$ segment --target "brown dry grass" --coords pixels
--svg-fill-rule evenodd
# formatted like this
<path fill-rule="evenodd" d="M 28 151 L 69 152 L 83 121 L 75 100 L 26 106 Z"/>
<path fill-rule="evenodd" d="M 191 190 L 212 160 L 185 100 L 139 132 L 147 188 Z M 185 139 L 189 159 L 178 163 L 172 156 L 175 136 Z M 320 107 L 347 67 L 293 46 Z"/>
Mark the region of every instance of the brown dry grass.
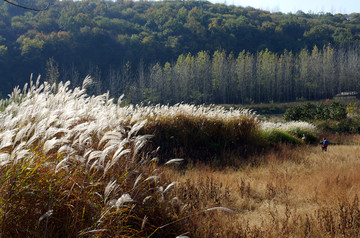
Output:
<path fill-rule="evenodd" d="M 184 210 L 191 217 L 183 222 L 192 237 L 355 237 L 360 237 L 360 210 L 358 198 L 360 191 L 360 136 L 334 137 L 338 142 L 351 141 L 351 145 L 334 145 L 329 147 L 328 152 L 321 152 L 320 147 L 309 146 L 293 149 L 286 149 L 281 152 L 273 152 L 267 155 L 252 159 L 257 162 L 237 169 L 231 168 L 217 170 L 205 165 L 197 165 L 182 171 L 167 170 L 168 176 L 180 182 L 176 192 L 179 199 L 188 207 Z M 235 210 L 234 214 L 218 211 L 199 213 L 197 212 L 213 206 L 223 206 Z"/>

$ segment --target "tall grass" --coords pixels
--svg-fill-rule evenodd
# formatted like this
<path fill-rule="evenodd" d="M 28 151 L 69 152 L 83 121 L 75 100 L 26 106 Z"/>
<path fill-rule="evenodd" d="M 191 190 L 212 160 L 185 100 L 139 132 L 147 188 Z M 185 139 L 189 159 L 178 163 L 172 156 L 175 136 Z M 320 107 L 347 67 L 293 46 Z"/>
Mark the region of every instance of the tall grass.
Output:
<path fill-rule="evenodd" d="M 215 158 L 226 160 L 222 154 L 230 152 L 235 152 L 239 155 L 245 155 L 251 151 L 255 151 L 259 143 L 259 123 L 255 114 L 248 110 L 238 109 L 227 110 L 218 106 L 210 106 L 210 107 L 179 104 L 171 107 L 159 107 L 159 112 L 146 117 L 148 123 L 143 127 L 144 134 L 154 134 L 151 143 L 154 147 L 160 146 L 159 156 L 163 158 L 169 158 L 176 157 L 189 158 L 204 161 L 208 161 Z M 157 111 L 156 107 L 152 107 L 151 112 Z"/>
<path fill-rule="evenodd" d="M 298 137 L 299 131 L 310 134 L 314 133 L 311 125 L 298 123 L 284 129 L 259 121 L 253 112 L 241 109 L 226 109 L 215 106 L 197 106 L 182 104 L 171 106 L 145 106 L 141 105 L 120 107 L 121 100 L 116 103 L 106 94 L 91 97 L 86 94 L 86 87 L 92 83 L 89 77 L 84 80 L 83 86 L 70 89 L 69 82 L 56 84 L 32 82 L 21 90 L 17 87 L 1 105 L 0 120 L 0 237 L 154 237 L 175 236 L 194 229 L 187 221 L 194 217 L 205 216 L 209 213 L 217 213 L 211 207 L 225 207 L 235 201 L 231 194 L 232 188 L 228 185 L 217 183 L 218 179 L 209 176 L 206 180 L 200 179 L 200 188 L 190 180 L 177 186 L 177 190 L 172 192 L 175 187 L 174 178 L 157 166 L 158 156 L 164 161 L 178 156 L 206 161 L 213 159 L 220 159 L 220 163 L 226 164 L 230 154 L 238 160 L 253 153 L 261 152 L 275 145 L 285 143 L 304 144 Z M 262 199 L 273 194 L 283 193 L 285 188 L 269 187 L 268 196 L 256 193 L 252 184 L 244 178 L 239 187 L 242 198 Z M 208 234 L 201 229 L 210 231 L 214 226 L 209 224 L 192 234 Z M 222 222 L 219 217 L 213 216 L 211 224 Z M 231 235 L 232 230 L 224 230 L 223 235 Z M 201 227 L 199 221 L 194 221 L 194 227 Z M 280 132 L 280 138 L 269 136 Z"/>
<path fill-rule="evenodd" d="M 143 107 L 143 106 L 136 107 L 133 113 L 148 121 L 141 130 L 140 133 L 154 135 L 149 144 L 154 149 L 159 148 L 157 155 L 163 160 L 176 157 L 186 158 L 191 161 L 213 162 L 216 161 L 223 165 L 236 163 L 237 160 L 243 160 L 254 154 L 263 153 L 276 146 L 282 144 L 290 144 L 294 145 L 309 144 L 318 142 L 317 131 L 315 126 L 306 122 L 273 123 L 259 120 L 256 114 L 250 110 L 246 109 L 226 109 L 221 106 L 216 106 L 212 105 L 208 106 L 203 105 L 199 106 L 183 104 L 179 104 L 172 106 L 159 105 Z"/>
<path fill-rule="evenodd" d="M 238 169 L 230 168 L 218 170 L 206 165 L 191 167 L 184 171 L 169 170 L 168 173 L 180 183 L 175 192 L 183 202 L 190 205 L 189 213 L 210 206 L 225 206 L 235 211 L 235 214 L 225 214 L 220 213 L 204 214 L 201 219 L 190 217 L 184 225 L 194 237 L 360 237 L 360 206 L 359 202 L 360 176 L 360 165 L 359 160 L 360 150 L 358 137 L 352 137 L 357 140 L 351 145 L 331 145 L 327 153 L 321 151 L 320 147 L 307 146 L 296 149 L 287 147 L 281 152 L 276 151 L 253 158 L 258 160 L 257 166 L 244 166 Z"/>
<path fill-rule="evenodd" d="M 91 78 L 86 78 L 82 88 L 68 89 L 69 83 L 50 84 L 30 83 L 29 87 L 25 86 L 23 92 L 16 87 L 9 98 L 9 103 L 0 116 L 0 237 L 72 237 L 93 236 L 97 237 L 142 236 L 161 236 L 173 232 L 181 234 L 175 223 L 170 231 L 166 228 L 158 230 L 158 227 L 175 219 L 170 211 L 171 201 L 167 187 L 170 181 L 165 181 L 157 170 L 156 162 L 151 159 L 151 152 L 145 151 L 143 147 L 151 136 L 137 134 L 146 121 L 136 120 L 130 124 L 126 122 L 131 118 L 126 110 L 115 105 L 107 94 L 89 97 L 85 93 L 86 84 L 91 83 Z"/>

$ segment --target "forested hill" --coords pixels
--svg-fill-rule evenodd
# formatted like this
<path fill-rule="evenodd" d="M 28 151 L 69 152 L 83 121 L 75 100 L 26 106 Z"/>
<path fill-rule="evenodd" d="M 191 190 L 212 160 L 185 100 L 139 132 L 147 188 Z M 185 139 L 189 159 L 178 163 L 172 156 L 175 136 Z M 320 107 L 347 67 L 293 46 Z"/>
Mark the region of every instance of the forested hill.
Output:
<path fill-rule="evenodd" d="M 200 1 L 143 2 L 90 0 L 91 1 L 52 1 L 48 10 L 40 12 L 23 10 L 0 1 L 0 75 L 1 91 L 3 98 L 16 85 L 22 85 L 27 81 L 31 73 L 42 74 L 44 80 L 71 80 L 76 87 L 86 74 L 91 74 L 98 82 L 93 88 L 99 92 L 109 89 L 112 96 L 118 96 L 123 93 L 134 102 L 149 100 L 166 103 L 181 101 L 200 103 L 239 103 L 247 101 L 283 101 L 306 97 L 315 98 L 331 96 L 340 90 L 357 90 L 360 86 L 357 82 L 358 50 L 357 46 L 360 41 L 360 14 L 306 14 L 300 11 L 295 14 L 271 13 L 252 8 L 229 6 Z M 23 0 L 22 4 L 32 7 L 43 7 L 48 0 Z M 322 73 L 326 71 L 332 81 L 330 90 Z M 310 67 L 306 72 L 300 66 L 306 63 Z M 312 71 L 321 78 L 321 84 L 317 82 Z M 344 74 L 343 81 L 336 81 L 336 77 Z M 192 71 L 191 67 L 198 70 L 197 75 Z M 171 96 L 178 90 L 176 98 Z M 317 68 L 311 68 L 317 62 Z M 245 75 L 240 79 L 240 74 Z M 168 88 L 164 89 L 167 82 Z"/>

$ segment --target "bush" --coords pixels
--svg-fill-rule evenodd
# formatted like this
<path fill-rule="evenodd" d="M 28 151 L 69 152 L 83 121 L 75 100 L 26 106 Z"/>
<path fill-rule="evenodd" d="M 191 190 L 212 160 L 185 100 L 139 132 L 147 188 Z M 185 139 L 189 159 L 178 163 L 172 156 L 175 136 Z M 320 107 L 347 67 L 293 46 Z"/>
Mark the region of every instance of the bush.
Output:
<path fill-rule="evenodd" d="M 286 121 L 312 121 L 314 118 L 316 110 L 316 108 L 313 104 L 309 103 L 304 103 L 306 104 L 299 105 L 292 107 L 291 107 L 285 111 L 284 116 L 283 116 Z"/>
<path fill-rule="evenodd" d="M 329 110 L 330 112 L 329 119 L 335 120 L 339 121 L 347 118 L 347 113 L 346 106 L 337 101 L 333 101 L 330 105 Z"/>
<path fill-rule="evenodd" d="M 318 143 L 318 136 L 316 136 L 316 134 L 311 131 L 301 128 L 297 127 L 297 128 L 290 129 L 289 132 L 290 134 L 294 135 L 298 138 L 303 138 L 305 136 L 304 142 L 309 144 L 313 144 Z"/>
<path fill-rule="evenodd" d="M 259 124 L 254 115 L 245 110 L 228 111 L 220 107 L 208 107 L 202 106 L 190 107 L 190 105 L 178 105 L 162 109 L 155 106 L 149 110 L 154 112 L 153 115 L 146 116 L 147 122 L 141 133 L 146 134 L 153 134 L 151 145 L 155 148 L 160 147 L 158 155 L 162 158 L 184 157 L 199 160 L 208 160 L 211 158 L 217 157 L 228 151 L 234 151 L 244 156 L 252 150 L 256 149 L 258 142 L 257 138 L 259 130 Z"/>
<path fill-rule="evenodd" d="M 316 122 L 317 125 L 320 130 L 324 131 L 328 131 L 342 133 L 360 133 L 360 117 L 358 116 L 359 117 L 355 117 L 343 119 L 338 121 L 332 120 L 325 120 Z"/>
<path fill-rule="evenodd" d="M 290 108 L 286 110 L 283 116 L 286 121 L 306 121 L 310 122 L 316 120 L 337 120 L 337 121 L 345 119 L 347 116 L 346 106 L 339 102 L 334 101 L 327 105 L 321 103 L 317 105 L 309 103 L 304 104 L 295 106 Z"/>
<path fill-rule="evenodd" d="M 273 129 L 275 130 L 271 130 L 264 133 L 264 136 L 270 145 L 275 145 L 279 144 L 284 143 L 295 145 L 302 144 L 303 142 L 302 140 L 293 136 L 289 133 L 281 130 Z"/>

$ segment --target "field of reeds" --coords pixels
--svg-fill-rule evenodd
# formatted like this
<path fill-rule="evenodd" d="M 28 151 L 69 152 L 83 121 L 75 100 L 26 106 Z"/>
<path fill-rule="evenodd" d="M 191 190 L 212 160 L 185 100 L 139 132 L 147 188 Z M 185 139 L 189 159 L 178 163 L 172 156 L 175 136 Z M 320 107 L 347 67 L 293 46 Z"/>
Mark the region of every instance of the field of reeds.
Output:
<path fill-rule="evenodd" d="M 189 205 L 188 213 L 192 214 L 207 207 L 216 206 L 226 207 L 232 209 L 234 213 L 217 212 L 210 214 L 205 213 L 198 216 L 191 216 L 185 224 L 189 232 L 189 237 L 360 237 L 360 206 L 359 202 L 360 180 L 360 136 L 348 136 L 345 140 L 353 142 L 345 145 L 332 145 L 327 152 L 321 152 L 320 146 L 307 146 L 291 150 L 275 151 L 253 159 L 258 162 L 256 166 L 245 166 L 236 169 L 228 168 L 219 170 L 207 165 L 198 165 L 184 171 L 168 170 L 168 175 L 180 182 L 175 192 L 180 200 Z"/>
<path fill-rule="evenodd" d="M 121 97 L 117 103 L 107 95 L 88 96 L 85 89 L 91 84 L 91 79 L 86 77 L 82 87 L 70 89 L 68 82 L 55 84 L 32 82 L 21 90 L 16 87 L 7 100 L 1 101 L 0 124 L 0 237 L 182 237 L 297 236 L 324 234 L 335 237 L 341 233 L 353 235 L 357 227 L 358 205 L 356 190 L 356 173 L 359 145 L 335 145 L 327 154 L 322 154 L 311 144 L 318 143 L 316 127 L 304 122 L 274 123 L 259 120 L 252 111 L 241 109 L 227 109 L 217 106 L 198 106 L 182 104 L 171 106 L 154 105 L 121 106 Z M 356 137 L 348 137 L 349 142 L 359 141 Z M 352 173 L 344 174 L 350 168 Z"/>

